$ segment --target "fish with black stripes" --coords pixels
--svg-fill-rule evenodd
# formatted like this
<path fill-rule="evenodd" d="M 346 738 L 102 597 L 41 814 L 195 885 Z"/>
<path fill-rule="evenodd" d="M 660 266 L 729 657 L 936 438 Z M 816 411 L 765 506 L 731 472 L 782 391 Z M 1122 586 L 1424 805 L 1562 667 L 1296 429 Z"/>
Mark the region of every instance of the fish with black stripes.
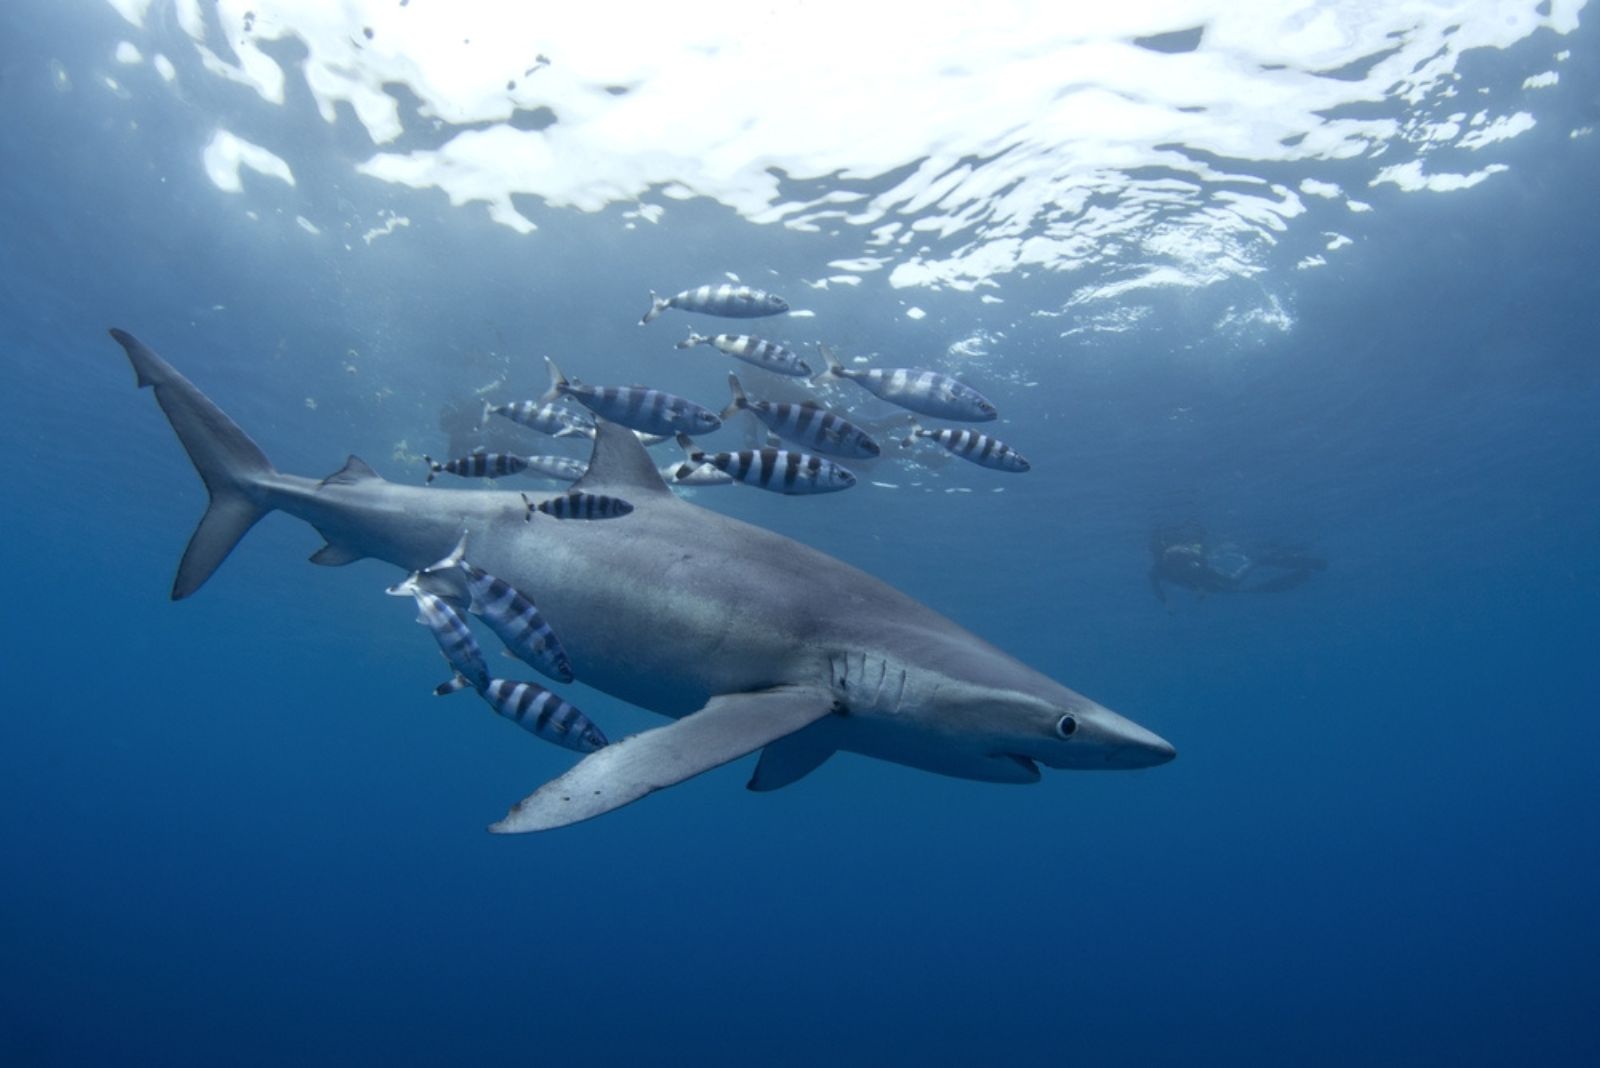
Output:
<path fill-rule="evenodd" d="M 587 462 L 569 457 L 552 455 L 531 455 L 525 457 L 527 474 L 559 481 L 574 482 L 581 478 L 587 469 Z"/>
<path fill-rule="evenodd" d="M 554 693 L 536 684 L 495 678 L 479 693 L 494 711 L 542 739 L 574 751 L 586 754 L 595 752 L 609 744 L 607 738 L 597 725 L 573 705 Z"/>
<path fill-rule="evenodd" d="M 571 682 L 574 677 L 570 658 L 559 640 L 531 598 L 502 579 L 473 564 L 465 558 L 467 535 L 463 536 L 449 555 L 424 570 L 416 579 L 423 581 L 428 577 L 450 572 L 458 572 L 468 594 L 469 611 L 483 621 L 496 635 L 510 653 L 548 677 L 561 682 Z"/>
<path fill-rule="evenodd" d="M 676 348 L 684 349 L 707 344 L 727 355 L 772 372 L 790 376 L 808 376 L 812 374 L 811 368 L 796 352 L 781 344 L 749 335 L 721 334 L 707 336 L 691 331 L 686 339 L 677 343 Z"/>
<path fill-rule="evenodd" d="M 980 466 L 1007 472 L 1022 473 L 1030 470 L 1032 464 L 1019 453 L 995 437 L 966 429 L 941 428 L 930 430 L 923 427 L 912 416 L 910 432 L 902 442 L 903 447 L 910 447 L 917 438 L 925 438 L 936 442 L 953 454 Z"/>
<path fill-rule="evenodd" d="M 498 415 L 522 426 L 554 437 L 575 436 L 594 438 L 594 420 L 587 411 L 575 412 L 561 405 L 540 402 L 536 399 L 498 404 L 484 401 L 480 425 L 486 423 L 491 415 Z"/>
<path fill-rule="evenodd" d="M 531 521 L 533 514 L 539 512 L 557 519 L 601 520 L 619 518 L 633 512 L 633 506 L 627 501 L 616 497 L 580 492 L 569 492 L 536 503 L 526 494 L 521 494 L 526 509 L 525 520 Z"/>
<path fill-rule="evenodd" d="M 693 464 L 710 464 L 740 482 L 784 495 L 811 495 L 848 489 L 857 482 L 854 474 L 842 466 L 822 457 L 798 451 L 768 447 L 735 452 L 706 453 L 685 435 L 679 435 L 677 441 L 685 450 L 689 462 Z"/>
<path fill-rule="evenodd" d="M 501 477 L 523 471 L 528 465 L 527 459 L 519 455 L 485 451 L 480 449 L 466 456 L 440 462 L 424 454 L 423 459 L 430 469 L 425 481 L 430 484 L 439 473 L 450 473 L 464 478 L 477 477 Z"/>
<path fill-rule="evenodd" d="M 729 384 L 733 400 L 720 416 L 724 421 L 740 410 L 748 411 L 778 436 L 829 455 L 868 460 L 881 454 L 879 445 L 868 433 L 846 419 L 810 402 L 772 402 L 748 399 L 736 374 L 729 373 Z"/>
<path fill-rule="evenodd" d="M 601 417 L 631 429 L 649 434 L 704 433 L 717 429 L 722 422 L 715 413 L 682 397 L 643 386 L 596 387 L 567 379 L 553 360 L 547 358 L 551 384 L 543 399 L 548 402 L 559 396 L 571 397 Z"/>
<path fill-rule="evenodd" d="M 998 414 L 994 405 L 978 391 L 949 375 L 934 371 L 912 368 L 855 370 L 844 367 L 830 348 L 818 345 L 828 366 L 818 377 L 825 375 L 849 379 L 885 401 L 914 412 L 955 421 L 981 422 L 994 420 Z"/>
<path fill-rule="evenodd" d="M 651 322 L 669 308 L 701 313 L 728 318 L 757 318 L 787 313 L 790 307 L 787 301 L 781 296 L 740 284 L 723 283 L 703 285 L 663 299 L 651 290 L 651 307 L 640 320 L 640 326 Z"/>
<path fill-rule="evenodd" d="M 445 658 L 457 675 L 465 679 L 480 692 L 488 685 L 490 676 L 480 647 L 467 622 L 458 609 L 443 597 L 424 588 L 421 582 L 422 572 L 417 572 L 387 591 L 391 596 L 412 596 L 418 608 L 417 622 L 428 628 Z M 442 687 L 435 692 L 447 692 Z"/>

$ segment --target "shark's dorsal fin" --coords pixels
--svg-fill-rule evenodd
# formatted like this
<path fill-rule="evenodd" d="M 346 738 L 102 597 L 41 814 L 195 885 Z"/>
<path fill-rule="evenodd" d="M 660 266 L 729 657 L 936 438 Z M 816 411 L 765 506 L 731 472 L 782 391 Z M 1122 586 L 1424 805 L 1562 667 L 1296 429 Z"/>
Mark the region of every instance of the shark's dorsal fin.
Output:
<path fill-rule="evenodd" d="M 649 454 L 630 429 L 603 419 L 597 419 L 593 450 L 586 473 L 571 487 L 571 491 L 614 496 L 636 503 L 643 497 L 651 495 L 672 496 Z"/>
<path fill-rule="evenodd" d="M 372 467 L 355 455 L 350 454 L 342 468 L 320 481 L 319 488 L 334 485 L 348 485 L 371 479 L 381 479 L 381 477 Z"/>

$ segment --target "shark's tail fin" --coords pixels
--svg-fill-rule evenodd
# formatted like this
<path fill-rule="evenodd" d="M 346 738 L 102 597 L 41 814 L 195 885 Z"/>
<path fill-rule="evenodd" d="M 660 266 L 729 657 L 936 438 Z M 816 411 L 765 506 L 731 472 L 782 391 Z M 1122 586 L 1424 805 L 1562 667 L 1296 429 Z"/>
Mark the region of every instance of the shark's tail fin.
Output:
<path fill-rule="evenodd" d="M 139 387 L 152 387 L 159 403 L 210 494 L 210 503 L 185 551 L 171 592 L 174 600 L 185 598 L 197 590 L 210 576 L 248 530 L 273 507 L 263 501 L 262 486 L 277 473 L 260 448 L 208 398 L 163 359 L 127 332 L 113 328 L 110 335 L 124 348 L 136 374 Z"/>

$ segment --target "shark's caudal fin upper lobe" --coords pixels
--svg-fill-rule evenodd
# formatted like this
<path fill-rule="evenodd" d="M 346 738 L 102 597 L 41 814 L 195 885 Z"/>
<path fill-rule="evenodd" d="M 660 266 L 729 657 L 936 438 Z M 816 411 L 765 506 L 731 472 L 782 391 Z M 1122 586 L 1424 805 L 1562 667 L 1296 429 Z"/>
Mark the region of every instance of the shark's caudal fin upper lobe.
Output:
<path fill-rule="evenodd" d="M 259 447 L 208 398 L 163 359 L 127 332 L 113 328 L 110 335 L 123 347 L 136 373 L 139 387 L 152 387 L 159 403 L 208 490 L 211 501 L 184 553 L 171 593 L 174 600 L 189 596 L 204 583 L 247 531 L 272 508 L 262 502 L 261 486 L 277 472 Z"/>

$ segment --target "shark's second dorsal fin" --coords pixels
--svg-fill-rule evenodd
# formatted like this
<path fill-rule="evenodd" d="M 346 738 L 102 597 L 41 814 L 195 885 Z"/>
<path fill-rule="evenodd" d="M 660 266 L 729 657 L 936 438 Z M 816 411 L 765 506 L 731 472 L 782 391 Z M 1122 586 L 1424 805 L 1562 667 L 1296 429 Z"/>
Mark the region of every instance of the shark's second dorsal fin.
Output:
<path fill-rule="evenodd" d="M 347 459 L 346 463 L 337 471 L 323 479 L 319 484 L 319 488 L 334 485 L 347 485 L 370 479 L 381 479 L 380 475 L 369 465 L 358 457 L 352 454 Z"/>
<path fill-rule="evenodd" d="M 611 495 L 637 504 L 641 497 L 653 494 L 670 496 L 671 494 L 649 454 L 630 429 L 603 419 L 597 419 L 593 450 L 586 473 L 571 488 L 571 492 Z"/>

